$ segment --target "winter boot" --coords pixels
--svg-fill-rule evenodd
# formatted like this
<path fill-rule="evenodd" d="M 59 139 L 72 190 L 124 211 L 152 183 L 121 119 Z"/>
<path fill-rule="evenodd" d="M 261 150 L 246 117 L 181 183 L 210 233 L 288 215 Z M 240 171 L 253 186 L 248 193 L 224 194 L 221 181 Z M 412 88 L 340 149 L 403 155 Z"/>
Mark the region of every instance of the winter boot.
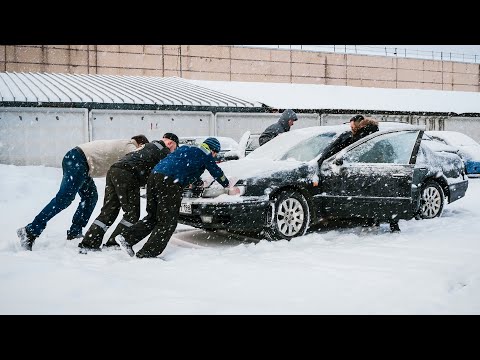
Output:
<path fill-rule="evenodd" d="M 71 232 L 69 229 L 67 232 L 67 240 L 82 239 L 84 238 L 84 235 L 81 233 L 76 234 Z"/>
<path fill-rule="evenodd" d="M 399 227 L 398 222 L 390 222 L 390 229 L 392 233 L 395 232 L 399 232 L 401 231 Z"/>
<path fill-rule="evenodd" d="M 85 234 L 81 243 L 85 248 L 100 248 L 101 245 L 106 231 L 104 227 L 97 225 L 95 220 Z"/>
<path fill-rule="evenodd" d="M 123 250 L 130 256 L 132 257 L 135 256 L 135 253 L 132 247 L 132 246 L 129 245 L 125 238 L 121 235 L 117 235 L 115 238 L 115 240 L 117 243 L 121 248 Z"/>
<path fill-rule="evenodd" d="M 72 224 L 70 229 L 67 232 L 67 240 L 72 240 L 80 238 L 83 238 L 84 235 L 82 233 L 82 226 L 76 224 Z"/>
<path fill-rule="evenodd" d="M 116 243 L 115 238 L 116 236 L 122 234 L 124 237 L 123 231 L 128 229 L 129 228 L 121 223 L 119 223 L 112 233 L 107 241 L 104 245 L 104 247 L 109 247 L 113 246 L 114 247 L 118 247 L 118 244 Z"/>
<path fill-rule="evenodd" d="M 19 237 L 21 246 L 24 250 L 28 250 L 30 251 L 32 250 L 32 246 L 36 238 L 37 237 L 31 234 L 30 234 L 26 228 L 27 227 L 23 227 L 17 230 L 17 236 Z"/>
<path fill-rule="evenodd" d="M 79 249 L 79 254 L 84 254 L 84 255 L 88 253 L 89 252 L 97 252 L 102 250 L 99 248 L 92 247 L 84 245 L 81 241 L 78 245 Z"/>

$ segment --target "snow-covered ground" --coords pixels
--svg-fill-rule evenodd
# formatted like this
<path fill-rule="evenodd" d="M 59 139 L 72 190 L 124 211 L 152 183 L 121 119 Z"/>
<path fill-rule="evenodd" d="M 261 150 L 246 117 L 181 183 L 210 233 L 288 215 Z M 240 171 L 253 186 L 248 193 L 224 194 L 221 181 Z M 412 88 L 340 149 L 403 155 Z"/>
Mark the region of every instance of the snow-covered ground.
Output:
<path fill-rule="evenodd" d="M 480 193 L 480 179 L 471 179 L 466 197 L 446 206 L 442 217 L 431 220 L 400 221 L 401 233 L 391 234 L 386 224 L 374 229 L 363 228 L 321 229 L 290 241 L 257 241 L 221 233 L 209 233 L 180 225 L 162 256 L 156 259 L 135 259 L 120 251 L 108 251 L 84 255 L 78 254 L 77 241 L 65 241 L 66 233 L 78 202 L 78 197 L 70 207 L 51 220 L 31 252 L 19 250 L 16 229 L 27 224 L 57 192 L 62 173 L 61 169 L 38 166 L 0 165 L 0 314 L 480 314 Z M 95 179 L 99 192 L 99 201 L 89 224 L 98 215 L 103 199 L 105 179 Z M 133 248 L 137 250 L 145 240 Z M 142 199 L 142 217 L 145 204 Z"/>

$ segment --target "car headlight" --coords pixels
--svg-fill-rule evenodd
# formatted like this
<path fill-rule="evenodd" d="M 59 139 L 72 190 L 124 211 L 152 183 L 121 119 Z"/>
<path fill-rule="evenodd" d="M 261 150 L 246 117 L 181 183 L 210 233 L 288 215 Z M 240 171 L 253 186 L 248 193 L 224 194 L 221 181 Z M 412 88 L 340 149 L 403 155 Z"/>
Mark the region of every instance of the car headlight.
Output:
<path fill-rule="evenodd" d="M 228 195 L 240 195 L 238 196 L 244 195 L 246 190 L 246 186 L 244 185 L 237 185 L 230 188 L 228 188 Z"/>

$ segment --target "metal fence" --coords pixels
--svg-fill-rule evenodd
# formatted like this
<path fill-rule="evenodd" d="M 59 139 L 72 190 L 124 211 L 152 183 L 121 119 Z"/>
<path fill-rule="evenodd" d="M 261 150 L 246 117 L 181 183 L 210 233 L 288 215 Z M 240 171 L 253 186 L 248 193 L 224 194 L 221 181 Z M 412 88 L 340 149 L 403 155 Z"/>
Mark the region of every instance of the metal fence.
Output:
<path fill-rule="evenodd" d="M 364 45 L 231 45 L 235 47 L 245 47 L 268 48 L 288 50 L 295 50 L 319 52 L 328 52 L 346 54 L 350 54 L 399 57 L 432 60 L 461 62 L 472 63 L 480 63 L 480 55 L 454 52 L 448 51 L 435 51 L 415 49 L 410 49 L 399 47 Z"/>

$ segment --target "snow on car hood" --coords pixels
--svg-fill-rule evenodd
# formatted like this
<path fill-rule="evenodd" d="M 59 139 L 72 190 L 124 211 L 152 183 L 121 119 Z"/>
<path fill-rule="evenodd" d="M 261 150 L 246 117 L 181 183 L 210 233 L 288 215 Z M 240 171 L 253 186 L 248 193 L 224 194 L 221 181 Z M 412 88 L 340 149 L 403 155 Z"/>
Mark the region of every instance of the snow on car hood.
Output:
<path fill-rule="evenodd" d="M 224 173 L 229 180 L 236 180 L 260 177 L 268 177 L 275 172 L 284 171 L 290 171 L 299 167 L 305 164 L 305 162 L 293 160 L 288 160 L 278 161 L 267 159 L 252 159 L 248 158 L 221 163 L 218 165 L 224 172 Z M 201 177 L 208 182 L 214 181 L 212 177 L 206 170 Z"/>

